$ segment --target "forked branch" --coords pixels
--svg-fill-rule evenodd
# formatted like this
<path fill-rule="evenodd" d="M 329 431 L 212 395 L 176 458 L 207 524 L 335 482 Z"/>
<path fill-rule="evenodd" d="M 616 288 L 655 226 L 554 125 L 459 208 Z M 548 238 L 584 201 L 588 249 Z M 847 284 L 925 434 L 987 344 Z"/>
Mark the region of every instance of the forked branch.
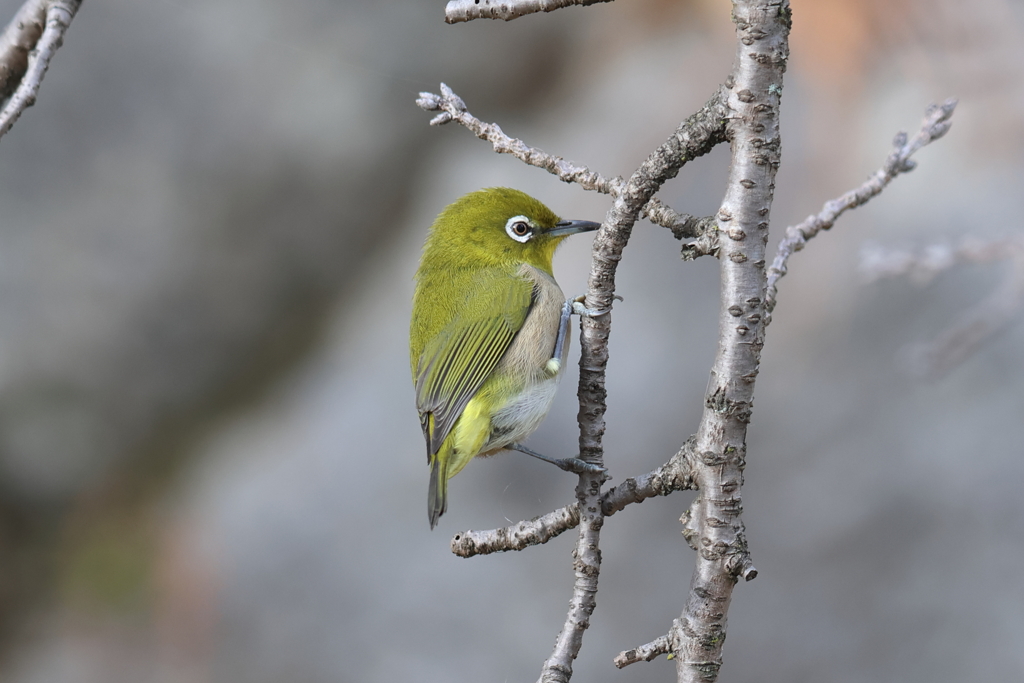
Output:
<path fill-rule="evenodd" d="M 542 544 L 579 524 L 579 503 L 574 503 L 536 518 L 498 529 L 483 531 L 467 531 L 456 535 L 451 542 L 452 553 L 465 557 L 508 551 L 518 551 L 534 545 Z M 693 443 L 692 438 L 666 463 L 653 471 L 637 477 L 631 477 L 603 493 L 601 503 L 603 516 L 608 517 L 635 503 L 640 503 L 651 497 L 666 496 L 676 491 L 695 488 L 692 463 Z"/>
<path fill-rule="evenodd" d="M 643 646 L 621 653 L 614 663 L 620 667 L 669 653 L 676 659 L 678 682 L 707 683 L 717 679 L 733 586 L 757 575 L 746 544 L 741 492 L 746 453 L 746 436 L 766 326 L 775 303 L 777 280 L 785 273 L 790 255 L 845 211 L 867 201 L 897 175 L 913 168 L 912 153 L 945 133 L 955 101 L 931 110 L 920 133 L 911 140 L 902 135 L 882 170 L 860 188 L 826 205 L 821 213 L 788 230 L 771 269 L 766 269 L 765 249 L 776 174 L 780 161 L 779 110 L 783 74 L 788 61 L 789 0 L 732 0 L 737 42 L 735 66 L 725 84 L 627 179 L 609 178 L 505 135 L 496 124 L 484 123 L 469 113 L 462 99 L 442 83 L 441 94 L 421 93 L 417 103 L 423 109 L 436 112 L 432 126 L 455 121 L 491 143 L 496 152 L 510 154 L 561 179 L 612 196 L 613 204 L 596 236 L 585 304 L 588 309 L 612 311 L 617 267 L 636 221 L 644 216 L 692 242 L 683 247 L 684 259 L 712 253 L 720 259 L 722 286 L 718 347 L 698 431 L 666 465 L 603 492 L 604 474 L 581 474 L 574 504 L 500 530 L 462 532 L 452 540 L 452 550 L 463 557 L 519 549 L 544 542 L 575 526 L 580 531 L 573 555 L 575 580 L 570 608 L 554 648 L 541 671 L 540 683 L 567 682 L 594 609 L 601 559 L 599 545 L 604 518 L 648 497 L 694 488 L 701 492 L 682 518 L 684 538 L 698 552 L 686 604 L 666 634 Z M 602 467 L 608 343 L 612 315 L 582 318 L 579 396 L 580 458 Z M 732 160 L 725 195 L 715 216 L 702 219 L 678 213 L 656 200 L 655 193 L 687 163 L 724 141 L 730 141 Z M 587 1 L 510 0 L 501 3 L 449 2 L 449 22 L 486 16 L 504 18 Z"/>

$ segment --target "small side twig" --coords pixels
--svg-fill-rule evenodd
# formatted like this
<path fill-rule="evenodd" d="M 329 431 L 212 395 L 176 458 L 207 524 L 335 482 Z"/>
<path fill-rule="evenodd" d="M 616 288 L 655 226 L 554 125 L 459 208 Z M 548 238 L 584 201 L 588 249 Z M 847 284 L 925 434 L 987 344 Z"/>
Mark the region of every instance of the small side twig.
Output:
<path fill-rule="evenodd" d="M 511 155 L 529 165 L 544 169 L 564 182 L 577 184 L 584 189 L 618 197 L 625 188 L 625 182 L 621 177 L 607 178 L 585 166 L 568 161 L 559 156 L 549 154 L 518 139 L 506 135 L 497 124 L 483 122 L 468 111 L 465 102 L 445 84 L 440 83 L 441 94 L 421 92 L 416 102 L 423 110 L 440 112 L 430 120 L 430 125 L 442 125 L 454 121 L 471 131 L 479 138 L 490 142 L 495 152 Z M 677 239 L 698 239 L 713 231 L 714 218 L 699 218 L 686 214 L 678 213 L 656 198 L 651 198 L 642 210 L 642 215 L 653 223 L 670 229 Z M 721 93 L 716 93 L 704 108 L 714 104 L 721 108 Z M 710 249 L 704 248 L 695 254 L 712 253 Z"/>
<path fill-rule="evenodd" d="M 510 526 L 486 531 L 469 530 L 455 535 L 451 542 L 451 549 L 454 554 L 464 558 L 501 552 L 522 550 L 528 547 L 545 543 L 564 532 L 579 525 L 579 506 L 577 502 L 530 520 L 522 521 Z"/>
<path fill-rule="evenodd" d="M 765 304 L 766 315 L 765 325 L 769 324 L 776 302 L 778 280 L 788 272 L 788 260 L 793 253 L 802 249 L 808 241 L 821 231 L 830 229 L 838 217 L 848 210 L 864 204 L 883 190 L 894 178 L 915 168 L 916 162 L 910 158 L 920 148 L 944 136 L 951 126 L 950 119 L 958 101 L 954 99 L 949 99 L 941 105 L 930 105 L 918 133 L 909 140 L 905 132 L 898 133 L 894 140 L 894 148 L 881 168 L 859 187 L 825 203 L 821 212 L 806 219 L 798 225 L 788 227 L 777 249 L 775 257 L 768 271 L 768 283 Z"/>
<path fill-rule="evenodd" d="M 603 2 L 608 2 L 612 0 L 451 0 L 446 4 L 445 17 L 446 23 L 452 24 L 481 18 L 498 19 L 508 21 L 529 14 L 540 12 L 549 12 L 562 8 L 572 6 L 585 6 Z"/>
<path fill-rule="evenodd" d="M 63 42 L 64 36 L 81 3 L 81 0 L 28 0 L 0 36 L 0 97 L 10 97 L 0 112 L 0 138 L 9 131 L 23 111 L 34 104 L 44 76 L 52 58 Z"/>
<path fill-rule="evenodd" d="M 651 642 L 633 649 L 621 652 L 613 659 L 613 663 L 617 668 L 621 669 L 631 664 L 637 663 L 642 661 L 649 662 L 661 655 L 670 653 L 674 650 L 669 635 L 664 635 Z"/>

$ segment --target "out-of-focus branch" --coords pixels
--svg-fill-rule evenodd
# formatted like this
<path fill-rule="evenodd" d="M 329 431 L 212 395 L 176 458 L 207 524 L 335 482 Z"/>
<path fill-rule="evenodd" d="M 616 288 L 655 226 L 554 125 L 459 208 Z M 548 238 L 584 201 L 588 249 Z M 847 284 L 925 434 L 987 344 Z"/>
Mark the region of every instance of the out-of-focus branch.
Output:
<path fill-rule="evenodd" d="M 508 551 L 518 551 L 534 545 L 542 544 L 579 524 L 579 503 L 574 503 L 536 518 L 498 529 L 483 531 L 467 531 L 456 535 L 450 544 L 454 554 L 465 557 Z M 604 517 L 609 517 L 633 503 L 639 503 L 651 497 L 666 496 L 673 492 L 694 488 L 691 459 L 693 454 L 693 441 L 691 438 L 668 462 L 655 470 L 641 476 L 628 478 L 618 485 L 604 492 L 601 503 Z"/>
<path fill-rule="evenodd" d="M 879 193 L 898 175 L 913 170 L 917 163 L 910 158 L 918 149 L 943 136 L 951 126 L 950 119 L 958 101 L 954 99 L 949 99 L 941 105 L 931 105 L 927 110 L 919 131 L 909 141 L 906 132 L 897 133 L 893 143 L 894 148 L 881 168 L 859 187 L 825 203 L 821 212 L 810 216 L 801 223 L 787 228 L 768 273 L 768 287 L 765 305 L 766 313 L 766 325 L 770 323 L 772 312 L 776 306 L 777 282 L 788 270 L 788 260 L 793 253 L 802 249 L 808 241 L 821 231 L 830 229 L 838 217 L 848 210 L 864 204 Z"/>
<path fill-rule="evenodd" d="M 29 54 L 38 41 L 44 30 L 46 14 L 46 2 L 42 0 L 31 0 L 22 6 L 0 36 L 0 99 L 6 99 L 14 92 L 28 68 Z"/>
<path fill-rule="evenodd" d="M 0 112 L 0 137 L 7 133 L 24 110 L 34 104 L 43 78 L 54 54 L 61 47 L 65 33 L 81 4 L 81 0 L 28 0 L 0 35 L 0 98 L 9 98 Z"/>
<path fill-rule="evenodd" d="M 549 154 L 518 139 L 506 135 L 497 124 L 483 122 L 468 112 L 465 102 L 445 84 L 440 84 L 441 95 L 422 91 L 416 102 L 423 110 L 440 112 L 430 121 L 430 125 L 441 125 L 454 121 L 468 129 L 478 137 L 491 143 L 495 152 L 511 155 L 529 165 L 544 169 L 564 182 L 577 184 L 584 189 L 618 197 L 625 188 L 625 181 L 621 177 L 607 178 L 582 165 L 567 161 L 561 157 Z M 651 222 L 670 229 L 678 240 L 693 239 L 697 244 L 691 248 L 691 259 L 704 254 L 714 254 L 717 249 L 717 236 L 714 218 L 700 218 L 676 212 L 656 198 L 651 198 L 643 209 L 643 215 Z M 719 92 L 705 106 L 705 110 L 713 111 L 722 109 Z M 702 155 L 709 150 L 702 150 L 695 150 Z"/>
<path fill-rule="evenodd" d="M 508 21 L 522 16 L 539 12 L 548 12 L 571 6 L 584 6 L 612 0 L 451 0 L 446 4 L 445 21 L 450 24 L 468 21 L 481 18 L 498 19 Z"/>
<path fill-rule="evenodd" d="M 989 263 L 1009 259 L 1009 270 L 1003 282 L 985 299 L 969 310 L 932 341 L 910 346 L 906 353 L 907 364 L 913 374 L 934 379 L 943 375 L 961 363 L 985 341 L 1021 318 L 1024 307 L 1024 237 L 1016 237 L 987 241 L 975 239 L 966 240 L 958 246 L 932 245 L 918 253 L 902 250 L 883 250 L 878 247 L 867 247 L 862 256 L 861 269 L 871 281 L 887 277 L 905 276 L 923 285 L 941 272 L 959 264 L 970 263 Z"/>
<path fill-rule="evenodd" d="M 1024 257 L 1024 237 L 1016 236 L 985 241 L 975 237 L 966 239 L 958 245 L 942 244 L 930 245 L 919 251 L 896 249 L 887 249 L 876 244 L 865 245 L 862 250 L 860 268 L 861 272 L 870 283 L 884 278 L 907 277 L 917 284 L 926 285 L 937 275 L 957 265 L 989 263 L 1005 260 L 1018 260 Z"/>

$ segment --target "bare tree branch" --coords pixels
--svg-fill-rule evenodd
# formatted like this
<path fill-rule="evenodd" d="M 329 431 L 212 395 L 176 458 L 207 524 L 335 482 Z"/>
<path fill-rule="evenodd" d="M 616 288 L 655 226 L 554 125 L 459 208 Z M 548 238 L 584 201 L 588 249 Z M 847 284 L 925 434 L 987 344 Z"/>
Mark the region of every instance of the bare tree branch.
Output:
<path fill-rule="evenodd" d="M 519 549 L 544 542 L 576 525 L 580 529 L 573 556 L 575 579 L 569 610 L 552 652 L 542 668 L 540 683 L 568 682 L 595 604 L 601 560 L 599 540 L 605 517 L 649 497 L 697 487 L 700 493 L 682 517 L 684 539 L 698 552 L 686 604 L 666 635 L 615 658 L 618 667 L 669 653 L 676 659 L 679 683 L 717 680 L 732 591 L 738 580 L 757 576 L 748 551 L 741 514 L 747 428 L 766 327 L 775 304 L 776 282 L 785 273 L 789 256 L 846 210 L 867 201 L 897 175 L 913 168 L 912 153 L 947 132 L 955 101 L 930 110 L 921 132 L 910 141 L 902 133 L 883 169 L 859 189 L 827 204 L 821 213 L 788 231 L 770 272 L 766 270 L 765 252 L 776 173 L 780 160 L 779 107 L 786 64 L 791 13 L 788 0 L 732 0 L 737 36 L 736 64 L 724 85 L 627 179 L 609 178 L 530 146 L 469 114 L 462 99 L 442 83 L 441 94 L 421 93 L 417 105 L 436 113 L 432 126 L 456 121 L 502 152 L 550 172 L 563 181 L 613 196 L 614 202 L 596 236 L 585 307 L 607 313 L 582 318 L 579 394 L 580 458 L 603 468 L 605 381 L 616 269 L 636 221 L 644 215 L 685 241 L 683 259 L 712 254 L 721 259 L 722 289 L 718 347 L 698 431 L 666 465 L 602 493 L 605 474 L 581 474 L 574 504 L 503 529 L 464 532 L 452 540 L 452 552 L 464 556 Z M 664 182 L 677 174 L 680 167 L 726 139 L 731 143 L 732 160 L 727 188 L 717 214 L 702 219 L 679 214 L 653 198 Z M 497 15 L 492 4 L 476 9 L 453 1 L 448 10 L 465 6 L 463 19 Z M 541 10 L 541 2 L 509 1 L 501 10 L 521 14 L 526 4 Z"/>
<path fill-rule="evenodd" d="M 43 32 L 45 25 L 46 11 L 45 2 L 33 0 L 22 6 L 0 36 L 0 98 L 6 99 L 14 92 L 28 68 L 29 54 L 36 44 Z"/>
<path fill-rule="evenodd" d="M 911 171 L 917 164 L 910 158 L 918 149 L 943 136 L 951 126 L 950 120 L 957 103 L 956 99 L 949 99 L 941 105 L 930 105 L 918 133 L 908 141 L 906 132 L 899 132 L 894 139 L 894 148 L 881 168 L 859 187 L 826 203 L 818 214 L 810 216 L 801 223 L 787 228 L 768 273 L 768 286 L 765 306 L 766 312 L 766 325 L 770 323 L 776 301 L 778 280 L 785 275 L 788 269 L 788 260 L 793 253 L 802 249 L 808 241 L 821 231 L 830 229 L 838 217 L 848 210 L 864 204 L 879 193 L 899 174 Z"/>
<path fill-rule="evenodd" d="M 484 531 L 466 531 L 455 535 L 451 542 L 452 553 L 464 558 L 506 551 L 518 551 L 534 545 L 542 544 L 579 524 L 579 506 L 577 502 L 536 518 L 518 523 L 508 527 Z"/>
<path fill-rule="evenodd" d="M 672 136 L 648 157 L 632 175 L 616 198 L 594 240 L 591 270 L 585 304 L 588 309 L 610 312 L 596 317 L 583 317 L 581 323 L 581 348 L 579 390 L 580 457 L 587 462 L 603 467 L 604 414 L 606 410 L 605 372 L 608 360 L 608 341 L 617 267 L 634 225 L 645 206 L 665 181 L 675 176 L 686 162 L 704 154 L 724 138 L 724 119 L 720 97 L 716 94 L 704 107 L 681 124 Z M 540 683 L 567 682 L 571 676 L 572 664 L 582 644 L 583 633 L 589 626 L 589 618 L 594 609 L 600 565 L 599 535 L 604 519 L 601 488 L 606 476 L 587 473 L 581 475 L 576 492 L 580 510 L 579 536 L 574 555 L 575 582 L 569 612 L 551 655 L 543 665 Z"/>
<path fill-rule="evenodd" d="M 0 36 L 0 97 L 10 97 L 0 112 L 0 137 L 7 133 L 24 110 L 34 104 L 43 78 L 54 54 L 62 45 L 64 35 L 81 4 L 81 0 L 28 0 Z"/>
<path fill-rule="evenodd" d="M 451 0 L 446 4 L 445 21 L 450 24 L 469 21 L 475 19 L 482 18 L 499 19 L 507 21 L 529 14 L 540 12 L 548 12 L 571 6 L 586 6 L 612 0 Z"/>
<path fill-rule="evenodd" d="M 741 490 L 746 450 L 746 432 L 752 408 L 753 392 L 764 337 L 765 253 L 776 172 L 780 161 L 779 106 L 788 49 L 790 12 L 788 0 L 733 0 L 733 16 L 737 33 L 737 53 L 733 71 L 727 82 L 730 114 L 727 126 L 732 158 L 726 191 L 718 213 L 719 228 L 723 235 L 720 256 L 722 288 L 718 347 L 707 390 L 703 415 L 695 439 L 694 476 L 700 493 L 683 518 L 685 536 L 697 552 L 688 598 L 681 614 L 667 634 L 675 658 L 679 683 L 716 681 L 721 662 L 732 591 L 739 577 L 750 579 L 757 575 L 749 557 L 742 518 Z"/>
<path fill-rule="evenodd" d="M 1009 270 L 1002 284 L 985 299 L 965 313 L 961 318 L 930 342 L 910 346 L 905 353 L 908 368 L 914 375 L 936 379 L 961 363 L 985 341 L 1021 318 L 1024 307 L 1024 238 L 1018 236 L 985 242 L 975 239 L 968 240 L 956 247 L 948 245 L 932 245 L 919 254 L 901 250 L 884 251 L 876 247 L 866 249 L 862 257 L 861 270 L 872 279 L 887 277 L 906 276 L 924 285 L 942 271 L 962 263 L 986 263 L 1004 260 L 1010 260 Z"/>
<path fill-rule="evenodd" d="M 456 535 L 451 542 L 452 552 L 462 558 L 507 551 L 518 551 L 534 545 L 542 544 L 579 524 L 579 503 L 574 503 L 536 518 L 506 527 L 485 531 L 467 531 Z M 642 502 L 650 497 L 665 496 L 677 491 L 695 488 L 691 462 L 693 443 L 691 438 L 668 462 L 650 473 L 626 479 L 620 484 L 604 492 L 601 503 L 604 517 L 608 517 L 623 509 L 630 504 Z"/>
<path fill-rule="evenodd" d="M 422 91 L 416 102 L 423 110 L 440 112 L 430 121 L 430 125 L 441 125 L 455 121 L 474 133 L 478 137 L 491 143 L 495 152 L 511 155 L 529 165 L 544 169 L 564 182 L 576 184 L 585 189 L 617 197 L 625 188 L 625 181 L 619 177 L 609 179 L 587 168 L 528 145 L 521 140 L 506 135 L 497 124 L 483 122 L 468 112 L 464 101 L 445 84 L 440 84 L 441 95 Z M 653 223 L 669 228 L 678 239 L 703 239 L 702 244 L 717 244 L 717 236 L 714 231 L 714 218 L 699 218 L 686 214 L 679 214 L 656 198 L 652 198 L 643 209 L 643 215 Z M 716 93 L 704 107 L 721 111 L 720 93 Z M 694 257 L 713 252 L 706 246 L 704 250 L 696 249 Z"/>
<path fill-rule="evenodd" d="M 468 114 L 464 101 L 442 83 L 441 94 L 421 93 L 417 103 L 424 110 L 441 112 L 430 121 L 433 126 L 456 120 L 493 145 L 496 151 L 510 153 L 529 164 L 545 168 L 563 180 L 613 195 L 615 200 L 595 238 L 585 307 L 608 313 L 582 317 L 579 396 L 580 459 L 603 468 L 603 418 L 606 408 L 605 372 L 617 265 L 634 225 L 661 185 L 676 175 L 684 163 L 705 154 L 724 139 L 727 127 L 726 88 L 719 89 L 703 108 L 686 120 L 626 181 L 608 181 L 590 170 L 544 153 L 507 136 L 494 124 L 485 124 Z M 463 544 L 473 548 L 526 546 L 532 538 L 549 538 L 578 515 L 579 536 L 574 553 L 575 580 L 569 611 L 551 654 L 542 667 L 540 683 L 567 682 L 572 676 L 572 663 L 578 654 L 595 605 L 601 557 L 599 543 L 604 517 L 602 486 L 607 476 L 603 473 L 583 473 L 576 488 L 577 510 L 566 508 L 543 518 L 541 525 L 526 523 L 503 534 L 501 529 L 482 539 L 467 531 L 470 541 L 453 540 L 453 551 L 459 553 Z M 672 215 L 666 207 L 653 215 Z M 628 493 L 635 499 L 642 499 L 635 490 Z M 707 225 L 706 221 L 693 220 L 693 225 Z"/>
<path fill-rule="evenodd" d="M 667 463 L 649 473 L 633 478 L 628 478 L 618 485 L 608 490 L 602 500 L 604 516 L 610 516 L 623 509 L 629 504 L 640 503 L 649 498 L 659 496 L 666 496 L 679 490 L 691 490 L 696 488 L 693 470 L 693 463 L 695 440 L 691 437 Z"/>

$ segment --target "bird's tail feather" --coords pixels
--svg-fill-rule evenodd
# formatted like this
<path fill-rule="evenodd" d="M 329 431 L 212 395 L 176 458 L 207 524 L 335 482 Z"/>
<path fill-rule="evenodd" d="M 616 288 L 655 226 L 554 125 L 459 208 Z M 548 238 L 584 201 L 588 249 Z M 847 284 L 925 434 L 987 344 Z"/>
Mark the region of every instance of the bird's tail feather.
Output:
<path fill-rule="evenodd" d="M 432 456 L 430 464 L 431 468 L 428 492 L 428 516 L 431 529 L 435 527 L 440 516 L 445 513 L 447 506 L 448 458 L 439 453 Z"/>

